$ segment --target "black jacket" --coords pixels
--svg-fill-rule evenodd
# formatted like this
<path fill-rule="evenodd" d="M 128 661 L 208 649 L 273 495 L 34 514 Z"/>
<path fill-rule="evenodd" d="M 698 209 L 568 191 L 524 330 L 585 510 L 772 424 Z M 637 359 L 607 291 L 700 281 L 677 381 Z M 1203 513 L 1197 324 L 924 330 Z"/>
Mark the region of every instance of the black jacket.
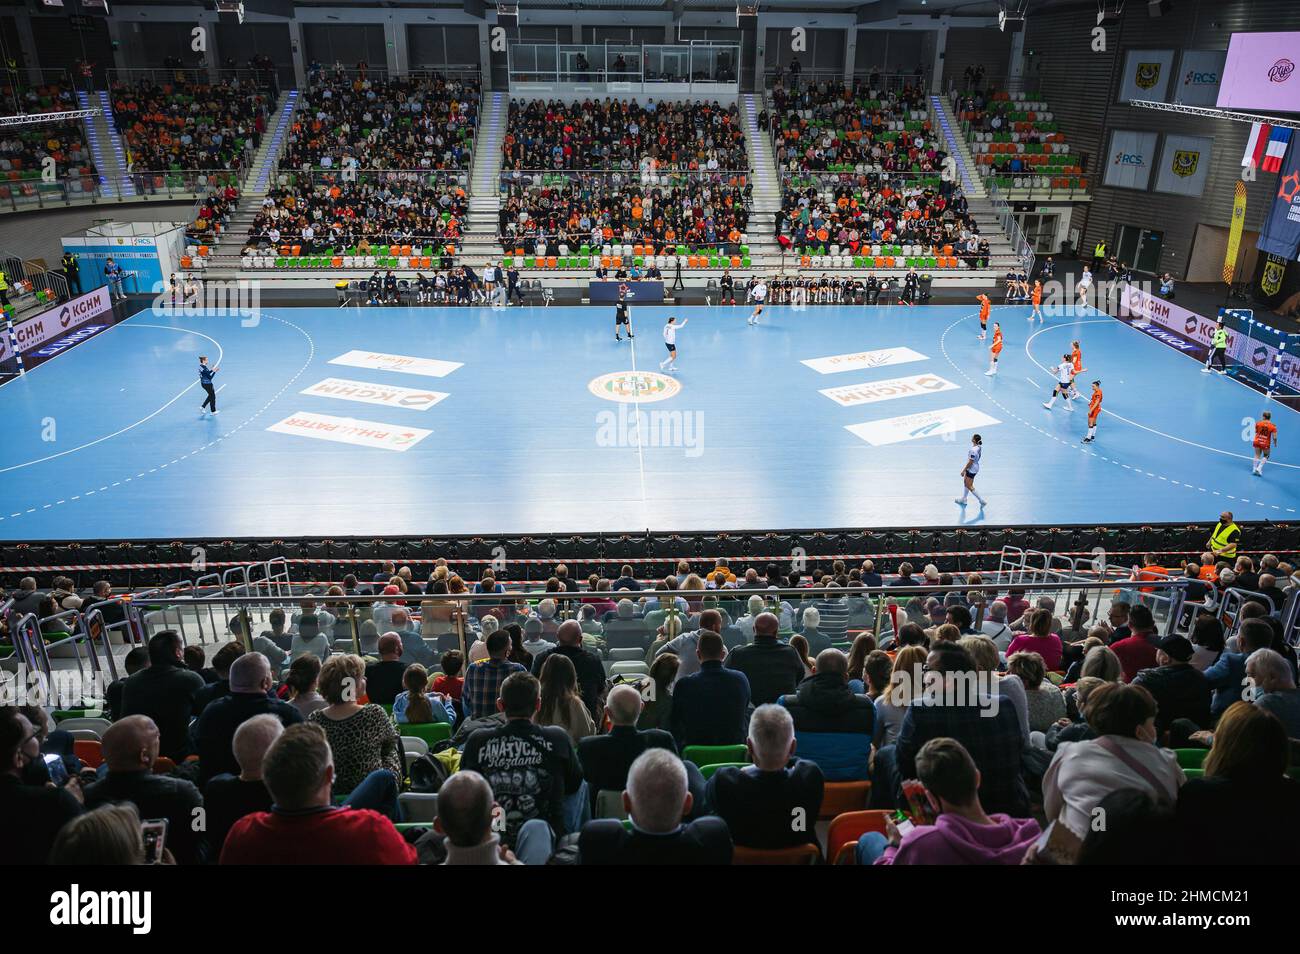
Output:
<path fill-rule="evenodd" d="M 7 865 L 41 865 L 45 863 L 56 835 L 66 822 L 82 812 L 82 805 L 65 788 L 26 785 L 11 773 L 0 774 L 0 842 L 3 846 L 3 862 Z"/>
<path fill-rule="evenodd" d="M 138 714 L 150 717 L 157 724 L 160 734 L 160 754 L 180 762 L 189 753 L 188 732 L 196 695 L 206 686 L 203 677 L 178 663 L 167 662 L 154 664 L 127 678 L 122 687 L 121 710 L 119 717 Z"/>
<path fill-rule="evenodd" d="M 756 706 L 775 702 L 782 694 L 793 693 L 805 674 L 803 664 L 796 650 L 774 638 L 756 637 L 752 644 L 738 647 L 729 653 L 726 660 L 726 668 L 744 673 L 749 682 L 752 701 Z"/>
<path fill-rule="evenodd" d="M 646 750 L 652 748 L 661 748 L 676 752 L 677 748 L 671 733 L 660 729 L 637 730 L 634 726 L 613 726 L 608 735 L 587 737 L 578 742 L 578 753 L 584 777 L 588 783 L 593 806 L 598 790 L 623 791 L 632 762 Z"/>
<path fill-rule="evenodd" d="M 85 807 L 90 810 L 104 804 L 123 802 L 135 803 L 142 820 L 165 818 L 168 822 L 166 844 L 179 864 L 200 863 L 206 859 L 207 852 L 204 826 L 196 826 L 194 810 L 204 804 L 199 789 L 191 782 L 172 776 L 154 774 L 142 770 L 132 772 L 110 773 L 85 789 Z"/>
<path fill-rule="evenodd" d="M 718 660 L 703 661 L 699 672 L 680 678 L 674 686 L 670 723 L 672 733 L 679 746 L 742 744 L 746 738 L 748 709 L 751 699 L 750 684 L 743 673 L 725 669 Z"/>
<path fill-rule="evenodd" d="M 232 693 L 211 703 L 203 712 L 196 724 L 194 733 L 196 746 L 199 756 L 199 783 L 203 784 L 216 775 L 224 773 L 239 774 L 240 770 L 232 749 L 234 735 L 239 726 L 255 715 L 268 714 L 276 715 L 286 727 L 304 720 L 296 706 L 277 700 L 272 700 L 259 691 L 255 693 Z"/>
<path fill-rule="evenodd" d="M 753 765 L 743 767 L 727 766 L 717 770 L 709 780 L 707 800 L 713 811 L 727 822 L 734 843 L 748 848 L 765 849 L 785 848 L 804 843 L 817 843 L 816 823 L 824 796 L 824 778 L 818 766 L 811 761 L 797 758 L 779 772 L 763 772 Z M 797 811 L 802 811 L 803 825 L 792 824 Z"/>
<path fill-rule="evenodd" d="M 1173 664 L 1140 670 L 1135 676 L 1132 684 L 1142 686 L 1150 692 L 1157 702 L 1156 731 L 1161 734 L 1167 730 L 1173 720 L 1181 718 L 1189 719 L 1202 729 L 1209 728 L 1212 724 L 1210 711 L 1211 689 L 1205 675 L 1190 664 Z"/>
<path fill-rule="evenodd" d="M 617 819 L 600 819 L 589 822 L 583 827 L 579 840 L 580 863 L 586 865 L 730 865 L 733 853 L 731 837 L 724 820 L 714 817 L 704 817 L 667 834 L 649 834 L 636 829 L 630 831 Z"/>

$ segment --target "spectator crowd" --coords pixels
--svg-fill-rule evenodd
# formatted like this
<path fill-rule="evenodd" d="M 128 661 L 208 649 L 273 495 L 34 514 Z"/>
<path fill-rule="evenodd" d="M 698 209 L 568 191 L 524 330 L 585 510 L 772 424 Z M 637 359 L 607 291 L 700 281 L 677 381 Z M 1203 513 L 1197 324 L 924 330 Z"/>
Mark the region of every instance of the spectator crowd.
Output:
<path fill-rule="evenodd" d="M 273 609 L 263 630 L 223 645 L 212 656 L 166 629 L 126 654 L 126 675 L 108 687 L 100 740 L 87 747 L 39 706 L 0 708 L 0 834 L 16 862 L 137 864 L 147 860 L 140 819 L 169 819 L 164 861 L 177 863 L 724 864 L 774 851 L 821 857 L 816 826 L 790 824 L 791 817 L 832 818 L 829 860 L 890 864 L 1252 863 L 1291 862 L 1300 840 L 1286 825 L 1260 840 L 1224 820 L 1254 799 L 1286 813 L 1300 804 L 1289 751 L 1300 733 L 1295 654 L 1278 619 L 1300 588 L 1300 573 L 1273 554 L 1256 561 L 1235 551 L 1168 568 L 1147 556 L 1095 621 L 1085 599 L 1059 613 L 1052 596 L 904 562 L 886 580 L 871 562 L 790 575 L 774 564 L 735 571 L 722 559 L 702 574 L 683 561 L 675 576 L 647 583 L 626 565 L 617 579 L 575 580 L 559 565 L 537 601 L 510 594 L 489 569 L 473 587 L 440 560 L 424 583 L 389 563 L 367 583 L 352 575 L 289 612 Z M 111 595 L 106 582 L 82 598 L 64 577 L 47 593 L 26 577 L 12 596 L 16 606 L 58 611 Z M 1185 627 L 1169 627 L 1153 583 L 1180 581 Z M 418 799 L 438 794 L 434 821 L 407 822 L 408 786 Z M 355 644 L 342 597 L 373 594 Z M 884 585 L 891 597 L 877 604 L 862 588 Z M 1223 598 L 1233 588 L 1250 594 L 1244 604 Z M 201 805 L 207 825 L 188 823 Z"/>

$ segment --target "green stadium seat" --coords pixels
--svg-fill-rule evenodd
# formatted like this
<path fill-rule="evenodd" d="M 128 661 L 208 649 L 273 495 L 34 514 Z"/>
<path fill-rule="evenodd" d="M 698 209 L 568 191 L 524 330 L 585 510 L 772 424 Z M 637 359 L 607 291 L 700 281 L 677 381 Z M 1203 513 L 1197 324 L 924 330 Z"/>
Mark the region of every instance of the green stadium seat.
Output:
<path fill-rule="evenodd" d="M 681 756 L 683 760 L 693 762 L 698 766 L 712 764 L 748 761 L 748 749 L 743 743 L 734 745 L 689 745 L 684 748 Z"/>

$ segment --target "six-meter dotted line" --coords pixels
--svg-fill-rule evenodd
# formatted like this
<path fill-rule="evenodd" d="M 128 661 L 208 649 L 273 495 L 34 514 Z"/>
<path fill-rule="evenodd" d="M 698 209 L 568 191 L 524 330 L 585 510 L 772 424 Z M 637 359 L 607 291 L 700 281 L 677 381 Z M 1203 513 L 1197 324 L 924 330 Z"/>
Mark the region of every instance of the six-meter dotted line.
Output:
<path fill-rule="evenodd" d="M 196 448 L 169 461 L 93 489 L 52 502 L 13 512 L 6 517 L 0 515 L 0 522 L 51 509 L 57 506 L 105 492 L 143 478 L 186 460 L 232 437 L 258 418 L 298 380 L 311 364 L 315 354 L 314 340 L 309 332 L 294 322 L 266 313 L 260 313 L 260 317 L 277 321 L 294 329 L 304 336 L 308 342 L 309 354 L 300 368 L 276 393 L 251 415 L 231 430 Z"/>

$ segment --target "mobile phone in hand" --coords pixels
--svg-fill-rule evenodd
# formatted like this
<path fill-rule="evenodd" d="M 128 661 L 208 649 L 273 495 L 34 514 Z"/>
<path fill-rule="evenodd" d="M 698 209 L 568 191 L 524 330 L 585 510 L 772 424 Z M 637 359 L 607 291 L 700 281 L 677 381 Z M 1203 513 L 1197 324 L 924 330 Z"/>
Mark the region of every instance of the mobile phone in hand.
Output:
<path fill-rule="evenodd" d="M 54 754 L 47 754 L 42 757 L 50 780 L 56 787 L 64 787 L 70 778 L 61 756 Z"/>
<path fill-rule="evenodd" d="M 141 828 L 145 851 L 145 864 L 157 864 L 161 862 L 164 850 L 168 825 L 168 819 L 163 818 L 159 819 L 149 819 L 142 821 Z"/>

